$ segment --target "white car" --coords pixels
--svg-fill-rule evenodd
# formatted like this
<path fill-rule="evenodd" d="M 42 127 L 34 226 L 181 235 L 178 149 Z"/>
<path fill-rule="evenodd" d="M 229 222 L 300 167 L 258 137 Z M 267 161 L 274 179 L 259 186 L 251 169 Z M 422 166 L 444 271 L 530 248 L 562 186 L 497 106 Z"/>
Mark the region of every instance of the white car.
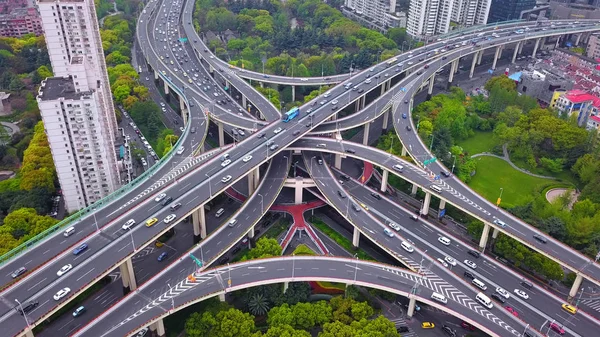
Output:
<path fill-rule="evenodd" d="M 166 197 L 166 193 L 162 193 L 155 198 L 155 202 L 159 202 L 165 198 Z"/>
<path fill-rule="evenodd" d="M 443 266 L 447 268 L 448 266 L 448 264 L 443 259 L 439 258 L 436 260 L 441 263 Z"/>
<path fill-rule="evenodd" d="M 175 214 L 171 214 L 169 215 L 163 220 L 165 224 L 167 224 L 173 221 L 176 217 L 176 215 Z"/>
<path fill-rule="evenodd" d="M 449 246 L 451 242 L 448 238 L 444 236 L 440 236 L 439 238 L 438 236 L 438 241 L 443 244 L 447 246 Z"/>
<path fill-rule="evenodd" d="M 332 105 L 337 105 L 338 104 L 338 100 L 334 100 L 332 101 L 331 102 Z"/>
<path fill-rule="evenodd" d="M 232 179 L 232 176 L 230 175 L 226 175 L 228 176 L 223 177 L 221 180 L 222 183 L 226 183 Z"/>
<path fill-rule="evenodd" d="M 280 133 L 282 130 L 282 129 L 283 128 L 279 127 L 275 129 L 274 132 L 276 134 Z"/>
<path fill-rule="evenodd" d="M 372 82 L 372 80 L 370 79 L 368 79 L 364 82 L 368 84 Z"/>
<path fill-rule="evenodd" d="M 222 160 L 221 165 L 223 167 L 225 167 L 231 163 L 231 160 L 227 159 L 223 161 Z"/>
<path fill-rule="evenodd" d="M 515 288 L 514 293 L 517 295 L 522 298 L 526 300 L 529 298 L 529 295 L 522 290 L 518 289 L 516 289 Z"/>
<path fill-rule="evenodd" d="M 180 155 L 185 151 L 185 149 L 182 145 L 177 151 L 177 154 Z"/>
<path fill-rule="evenodd" d="M 65 296 L 70 292 L 70 288 L 66 287 L 57 292 L 54 296 L 54 300 L 58 301 L 59 300 Z"/>
<path fill-rule="evenodd" d="M 243 162 L 247 162 L 251 160 L 252 158 L 252 156 L 251 155 L 247 155 L 242 158 Z"/>
<path fill-rule="evenodd" d="M 496 293 L 497 293 L 507 299 L 511 298 L 510 297 L 510 295 L 508 291 L 500 287 L 496 288 Z"/>
<path fill-rule="evenodd" d="M 455 266 L 457 265 L 457 261 L 453 258 L 448 256 L 445 256 L 444 260 L 450 265 Z"/>
<path fill-rule="evenodd" d="M 242 129 L 238 129 L 238 133 L 242 136 L 245 136 L 245 133 Z"/>
<path fill-rule="evenodd" d="M 398 231 L 400 231 L 401 228 L 400 227 L 398 224 L 391 222 L 389 223 L 389 227 L 390 227 L 395 230 Z"/>
<path fill-rule="evenodd" d="M 61 276 L 68 272 L 68 271 L 72 269 L 72 265 L 70 264 L 68 264 L 64 266 L 57 272 L 57 276 Z"/>
<path fill-rule="evenodd" d="M 464 263 L 468 266 L 473 269 L 476 269 L 477 267 L 476 263 L 472 262 L 474 261 L 468 260 L 464 260 Z"/>

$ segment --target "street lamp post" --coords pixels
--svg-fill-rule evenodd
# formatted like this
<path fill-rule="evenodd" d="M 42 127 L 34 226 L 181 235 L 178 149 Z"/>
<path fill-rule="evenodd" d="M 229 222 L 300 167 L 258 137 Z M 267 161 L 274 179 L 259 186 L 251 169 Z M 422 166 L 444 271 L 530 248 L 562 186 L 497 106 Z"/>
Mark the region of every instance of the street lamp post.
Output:
<path fill-rule="evenodd" d="M 264 208 L 263 199 L 264 199 L 262 194 L 258 193 L 258 195 L 261 199 L 261 212 L 264 213 Z"/>
<path fill-rule="evenodd" d="M 451 171 L 452 175 L 455 167 L 456 157 L 457 156 L 453 155 L 454 158 L 452 167 Z"/>
<path fill-rule="evenodd" d="M 23 309 L 22 304 L 18 299 L 15 299 L 15 302 L 18 303 L 20 309 L 26 322 L 28 328 L 31 332 L 31 327 L 29 321 L 28 322 L 27 316 Z"/>
<path fill-rule="evenodd" d="M 135 253 L 136 249 L 133 236 L 133 230 L 130 229 L 129 231 L 131 239 L 132 245 Z"/>

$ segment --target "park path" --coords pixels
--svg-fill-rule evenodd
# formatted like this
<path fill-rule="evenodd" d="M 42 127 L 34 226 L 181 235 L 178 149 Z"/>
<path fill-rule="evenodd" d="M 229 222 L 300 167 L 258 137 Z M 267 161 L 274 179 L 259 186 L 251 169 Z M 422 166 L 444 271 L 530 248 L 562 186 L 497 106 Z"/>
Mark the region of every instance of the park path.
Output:
<path fill-rule="evenodd" d="M 556 180 L 557 178 L 549 176 L 535 174 L 525 169 L 519 167 L 513 163 L 510 159 L 507 148 L 507 144 L 502 145 L 503 152 L 503 156 L 496 155 L 491 153 L 485 152 L 477 154 L 471 156 L 471 158 L 475 158 L 484 156 L 493 157 L 506 161 L 510 166 L 519 171 L 523 173 L 534 177 L 546 179 Z"/>

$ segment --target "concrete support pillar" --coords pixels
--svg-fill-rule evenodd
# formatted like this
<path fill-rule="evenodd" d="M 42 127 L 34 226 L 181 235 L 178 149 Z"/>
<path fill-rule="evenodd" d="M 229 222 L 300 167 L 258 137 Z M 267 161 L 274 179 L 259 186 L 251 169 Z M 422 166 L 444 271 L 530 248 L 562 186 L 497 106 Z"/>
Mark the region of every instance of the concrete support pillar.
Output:
<path fill-rule="evenodd" d="M 297 205 L 302 204 L 303 200 L 303 187 L 301 181 L 297 181 L 296 183 L 295 190 L 295 204 Z"/>
<path fill-rule="evenodd" d="M 576 48 L 578 45 L 579 45 L 581 37 L 582 34 L 580 33 L 581 34 L 577 34 L 576 40 L 575 43 Z"/>
<path fill-rule="evenodd" d="M 217 122 L 218 129 L 219 145 L 221 147 L 223 147 L 225 144 L 224 134 L 223 123 L 219 122 Z"/>
<path fill-rule="evenodd" d="M 478 54 L 477 66 L 478 65 L 480 65 L 482 61 L 482 57 L 484 53 L 484 50 L 481 50 Z"/>
<path fill-rule="evenodd" d="M 179 96 L 180 110 L 183 112 L 186 108 L 185 102 L 183 97 L 181 96 Z"/>
<path fill-rule="evenodd" d="M 512 59 L 511 63 L 514 64 L 516 60 L 517 56 L 521 43 L 522 42 L 518 42 L 515 46 L 513 53 Z"/>
<path fill-rule="evenodd" d="M 255 191 L 256 188 L 254 175 L 255 171 L 256 170 L 251 170 L 247 175 L 248 190 L 249 195 L 252 195 Z"/>
<path fill-rule="evenodd" d="M 260 170 L 258 166 L 254 169 L 254 188 L 257 189 L 260 182 Z"/>
<path fill-rule="evenodd" d="M 165 80 L 164 85 L 164 91 L 167 96 L 169 94 L 169 90 L 170 90 L 167 82 Z"/>
<path fill-rule="evenodd" d="M 448 82 L 451 83 L 453 82 L 453 78 L 457 67 L 456 64 L 456 62 L 452 62 L 451 65 L 451 69 L 450 69 Z"/>
<path fill-rule="evenodd" d="M 370 124 L 372 123 L 368 122 L 364 124 L 363 141 L 363 145 L 367 145 L 369 144 L 369 140 Z"/>
<path fill-rule="evenodd" d="M 164 334 L 166 334 L 163 321 L 164 320 L 160 319 L 158 321 L 150 325 L 150 330 L 155 331 L 157 336 L 161 337 L 166 335 Z"/>
<path fill-rule="evenodd" d="M 460 63 L 459 65 L 460 58 L 459 58 L 454 61 L 455 63 L 455 69 L 454 73 L 456 74 L 457 72 L 458 74 L 459 68 Z"/>
<path fill-rule="evenodd" d="M 496 239 L 499 233 L 499 229 L 498 228 L 494 228 L 492 234 L 492 238 L 495 239 Z"/>
<path fill-rule="evenodd" d="M 541 38 L 537 38 L 535 44 L 532 55 L 532 58 L 535 58 L 536 56 L 537 51 L 540 43 Z"/>
<path fill-rule="evenodd" d="M 206 223 L 204 204 L 192 213 L 192 221 L 194 236 L 194 243 L 198 243 L 200 240 L 205 238 L 207 234 Z"/>
<path fill-rule="evenodd" d="M 341 166 L 342 158 L 340 154 L 336 154 L 334 158 L 334 167 L 339 170 L 341 170 Z"/>
<path fill-rule="evenodd" d="M 474 71 L 475 66 L 477 62 L 478 56 L 480 52 L 474 53 L 472 63 L 469 76 L 470 80 L 473 77 Z"/>
<path fill-rule="evenodd" d="M 384 169 L 383 171 L 382 178 L 381 186 L 380 188 L 381 192 L 385 193 L 387 189 L 388 181 L 389 171 L 388 171 Z"/>
<path fill-rule="evenodd" d="M 181 111 L 182 118 L 183 120 L 183 124 L 185 125 L 187 124 L 189 111 L 188 109 L 184 109 L 182 110 Z"/>
<path fill-rule="evenodd" d="M 244 109 L 247 109 L 247 99 L 245 95 L 242 95 L 242 105 Z"/>
<path fill-rule="evenodd" d="M 484 224 L 484 228 L 480 239 L 479 246 L 479 247 L 482 251 L 485 250 L 487 243 L 491 226 L 489 224 L 485 223 Z"/>
<path fill-rule="evenodd" d="M 360 99 L 357 99 L 355 102 L 355 113 L 359 112 L 361 108 L 360 101 Z"/>
<path fill-rule="evenodd" d="M 525 44 L 525 41 L 520 41 L 518 45 L 518 54 L 520 55 L 522 54 L 522 50 Z"/>
<path fill-rule="evenodd" d="M 264 83 L 263 82 L 259 82 L 260 87 L 263 88 L 264 88 Z"/>
<path fill-rule="evenodd" d="M 387 130 L 388 126 L 389 116 L 389 110 L 386 110 L 383 115 L 383 124 L 382 128 L 383 130 Z"/>
<path fill-rule="evenodd" d="M 435 81 L 435 72 L 430 78 L 429 80 L 428 95 L 432 95 L 434 85 Z"/>
<path fill-rule="evenodd" d="M 383 95 L 385 92 L 386 85 L 384 81 L 381 85 L 381 90 L 380 95 Z"/>
<path fill-rule="evenodd" d="M 283 285 L 283 293 L 285 294 L 289 287 L 289 282 L 284 282 Z"/>
<path fill-rule="evenodd" d="M 443 209 L 444 210 L 445 209 L 446 201 L 442 199 L 440 199 L 439 207 L 438 212 L 439 215 Z"/>
<path fill-rule="evenodd" d="M 411 192 L 411 196 L 414 196 L 412 197 L 416 196 L 418 189 L 418 185 L 414 184 L 412 186 Z"/>
<path fill-rule="evenodd" d="M 405 146 L 402 146 L 401 155 L 401 156 L 405 156 L 407 155 L 407 151 Z"/>
<path fill-rule="evenodd" d="M 253 239 L 255 235 L 255 228 L 253 225 L 248 233 L 248 237 L 249 239 Z"/>
<path fill-rule="evenodd" d="M 354 227 L 353 236 L 352 245 L 357 248 L 359 247 L 360 233 L 358 227 Z"/>
<path fill-rule="evenodd" d="M 500 49 L 498 56 L 498 59 L 501 59 L 502 58 L 502 54 L 505 47 L 505 45 L 502 45 L 499 47 Z"/>
<path fill-rule="evenodd" d="M 119 267 L 123 284 L 123 290 L 124 294 L 128 294 L 129 292 L 137 289 L 137 285 L 135 277 L 135 271 L 134 271 L 131 258 L 126 259 Z"/>
<path fill-rule="evenodd" d="M 497 48 L 496 46 L 494 58 L 493 60 L 492 69 L 496 69 L 497 60 L 498 60 L 501 49 L 501 46 L 498 46 Z"/>
<path fill-rule="evenodd" d="M 577 274 L 576 278 L 570 290 L 569 295 L 569 299 L 574 298 L 578 291 L 580 287 L 583 280 L 583 278 L 581 274 Z"/>
<path fill-rule="evenodd" d="M 421 210 L 421 214 L 423 217 L 427 217 L 431 200 L 431 193 L 427 192 L 425 194 L 425 198 L 423 202 L 423 205 Z"/>
<path fill-rule="evenodd" d="M 295 86 L 291 86 L 292 92 L 292 101 L 295 102 L 295 95 L 296 97 L 295 90 Z"/>
<path fill-rule="evenodd" d="M 218 295 L 218 297 L 221 302 L 225 302 L 226 301 L 225 297 L 225 293 L 222 293 Z"/>
<path fill-rule="evenodd" d="M 416 300 L 415 297 L 411 296 L 409 296 L 409 302 L 407 312 L 407 317 L 411 318 L 413 316 L 416 304 Z"/>
<path fill-rule="evenodd" d="M 555 46 L 554 47 L 555 49 L 559 47 L 560 39 L 562 37 L 558 36 L 556 42 Z"/>

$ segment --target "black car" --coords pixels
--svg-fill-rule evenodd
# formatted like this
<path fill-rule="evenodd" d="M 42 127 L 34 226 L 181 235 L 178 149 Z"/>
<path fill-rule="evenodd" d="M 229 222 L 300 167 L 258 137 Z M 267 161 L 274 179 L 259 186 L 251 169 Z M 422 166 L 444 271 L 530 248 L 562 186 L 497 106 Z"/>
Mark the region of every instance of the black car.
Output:
<path fill-rule="evenodd" d="M 397 332 L 401 333 L 405 332 L 409 332 L 409 328 L 406 326 L 400 326 L 396 328 L 397 330 Z"/>
<path fill-rule="evenodd" d="M 347 198 L 346 197 L 346 196 L 342 191 L 338 190 L 337 192 L 339 196 L 343 199 Z"/>
<path fill-rule="evenodd" d="M 165 206 L 169 204 L 173 201 L 173 198 L 170 196 L 169 196 L 165 198 L 162 203 L 162 206 Z"/>
<path fill-rule="evenodd" d="M 491 295 L 492 298 L 496 300 L 502 304 L 503 304 L 507 301 L 504 298 L 499 295 L 495 293 Z"/>
<path fill-rule="evenodd" d="M 378 200 L 381 200 L 382 199 L 380 195 L 374 192 L 372 192 L 371 195 L 372 197 Z"/>
<path fill-rule="evenodd" d="M 470 255 L 475 256 L 473 257 L 478 258 L 480 257 L 480 253 L 477 251 L 473 250 L 469 250 L 467 253 Z"/>
<path fill-rule="evenodd" d="M 340 176 L 340 178 L 346 181 L 349 181 L 350 179 L 351 178 L 347 175 L 344 174 Z"/>
<path fill-rule="evenodd" d="M 354 154 L 357 152 L 353 149 L 346 149 L 345 152 L 353 154 Z"/>
<path fill-rule="evenodd" d="M 34 310 L 39 304 L 39 302 L 38 301 L 34 301 L 27 303 L 22 306 L 22 310 L 21 311 L 21 306 L 14 307 L 19 313 L 21 315 L 26 314 Z"/>
<path fill-rule="evenodd" d="M 447 335 L 452 337 L 456 337 L 456 333 L 455 330 L 450 327 L 446 325 L 445 324 L 442 328 L 442 329 Z"/>
<path fill-rule="evenodd" d="M 228 257 L 224 257 L 220 259 L 218 263 L 221 265 L 222 265 L 226 264 L 229 260 L 229 258 Z"/>
<path fill-rule="evenodd" d="M 235 254 L 241 250 L 241 247 L 237 246 L 239 247 L 235 247 L 232 251 L 232 254 Z"/>
<path fill-rule="evenodd" d="M 412 129 L 410 125 L 407 125 L 406 128 L 407 131 L 412 131 Z"/>
<path fill-rule="evenodd" d="M 441 174 L 446 177 L 450 177 L 451 175 L 451 173 L 447 171 L 441 171 Z"/>
<path fill-rule="evenodd" d="M 532 236 L 538 241 L 545 244 L 547 243 L 547 239 L 544 237 L 540 235 L 536 234 Z"/>
<path fill-rule="evenodd" d="M 464 274 L 465 277 L 471 279 L 475 279 L 475 277 L 471 272 L 467 271 L 465 271 Z"/>

